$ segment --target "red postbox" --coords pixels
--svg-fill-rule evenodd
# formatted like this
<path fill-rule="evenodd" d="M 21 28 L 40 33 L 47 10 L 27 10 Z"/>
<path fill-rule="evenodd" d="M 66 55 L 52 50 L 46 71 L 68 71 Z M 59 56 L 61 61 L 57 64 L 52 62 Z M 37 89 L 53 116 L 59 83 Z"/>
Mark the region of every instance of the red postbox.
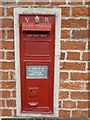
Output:
<path fill-rule="evenodd" d="M 20 41 L 20 62 L 21 86 L 21 107 L 22 113 L 53 113 L 53 108 L 54 90 L 54 61 L 55 43 L 55 15 L 31 14 L 20 14 L 19 17 L 19 23 Z"/>

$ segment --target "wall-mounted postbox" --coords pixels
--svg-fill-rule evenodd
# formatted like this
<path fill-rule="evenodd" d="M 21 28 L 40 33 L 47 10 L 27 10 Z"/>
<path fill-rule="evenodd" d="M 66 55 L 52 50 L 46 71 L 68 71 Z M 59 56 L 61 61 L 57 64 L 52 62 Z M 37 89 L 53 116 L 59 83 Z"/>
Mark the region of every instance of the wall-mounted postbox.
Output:
<path fill-rule="evenodd" d="M 53 103 L 54 95 L 53 97 L 54 81 L 54 60 L 55 34 L 55 15 L 51 15 L 35 14 L 20 14 L 19 17 L 19 25 L 20 43 L 20 63 L 21 89 L 21 110 L 22 112 L 37 113 L 53 113 Z"/>

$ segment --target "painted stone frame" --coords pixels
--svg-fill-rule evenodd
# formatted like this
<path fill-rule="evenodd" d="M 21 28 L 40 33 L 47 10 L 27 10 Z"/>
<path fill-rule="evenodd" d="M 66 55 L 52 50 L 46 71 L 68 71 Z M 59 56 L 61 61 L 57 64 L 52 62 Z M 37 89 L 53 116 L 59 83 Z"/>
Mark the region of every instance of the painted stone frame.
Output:
<path fill-rule="evenodd" d="M 59 76 L 60 72 L 59 70 L 60 66 L 59 62 L 61 61 L 59 61 L 60 55 L 60 45 L 61 29 L 61 10 L 58 8 L 14 8 L 14 28 L 15 44 L 15 62 L 16 78 L 16 95 L 17 107 L 16 105 L 17 109 L 17 116 L 23 116 L 28 117 L 30 116 L 37 117 L 35 116 L 40 117 L 58 117 L 58 106 L 59 98 L 58 99 L 59 92 Z M 25 113 L 21 113 L 21 99 L 20 95 L 21 97 L 20 86 L 20 49 L 19 36 L 20 38 L 19 33 L 19 14 L 51 14 L 55 15 L 55 54 L 54 58 L 55 63 L 54 74 L 54 111 L 53 109 L 54 113 L 52 114 L 37 114 Z"/>

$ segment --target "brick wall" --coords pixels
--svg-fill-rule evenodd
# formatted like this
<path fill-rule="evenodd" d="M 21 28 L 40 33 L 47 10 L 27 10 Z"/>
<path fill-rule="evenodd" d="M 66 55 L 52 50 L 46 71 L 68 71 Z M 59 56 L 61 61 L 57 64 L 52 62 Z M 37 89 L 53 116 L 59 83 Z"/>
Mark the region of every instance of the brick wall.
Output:
<path fill-rule="evenodd" d="M 59 101 L 57 101 L 59 104 L 59 117 L 68 118 L 86 118 L 90 117 L 89 111 L 88 108 L 90 108 L 90 83 L 89 79 L 90 73 L 89 74 L 90 69 L 89 65 L 90 65 L 90 54 L 90 46 L 88 47 L 90 43 L 89 39 L 87 38 L 90 38 L 89 29 L 90 17 L 90 13 L 89 0 L 61 0 L 45 0 L 45 2 L 42 2 L 42 0 L 34 1 L 36 0 L 27 0 L 27 2 L 21 0 L 21 2 L 6 2 L 2 0 L 4 2 L 1 2 L 0 7 L 0 113 L 2 117 L 15 117 L 16 115 L 16 89 L 15 68 L 15 62 L 14 57 L 15 59 L 14 52 L 15 52 L 14 47 L 14 23 L 13 8 L 60 8 L 62 9 L 61 34 L 61 41 L 60 62 L 60 72 Z"/>

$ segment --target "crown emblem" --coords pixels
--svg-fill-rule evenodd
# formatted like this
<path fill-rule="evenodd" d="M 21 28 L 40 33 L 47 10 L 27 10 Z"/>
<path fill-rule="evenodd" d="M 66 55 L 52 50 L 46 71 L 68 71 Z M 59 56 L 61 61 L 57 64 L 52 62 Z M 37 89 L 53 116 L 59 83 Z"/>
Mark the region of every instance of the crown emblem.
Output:
<path fill-rule="evenodd" d="M 36 24 L 40 22 L 40 19 L 37 15 L 35 18 L 34 16 L 34 21 Z"/>

